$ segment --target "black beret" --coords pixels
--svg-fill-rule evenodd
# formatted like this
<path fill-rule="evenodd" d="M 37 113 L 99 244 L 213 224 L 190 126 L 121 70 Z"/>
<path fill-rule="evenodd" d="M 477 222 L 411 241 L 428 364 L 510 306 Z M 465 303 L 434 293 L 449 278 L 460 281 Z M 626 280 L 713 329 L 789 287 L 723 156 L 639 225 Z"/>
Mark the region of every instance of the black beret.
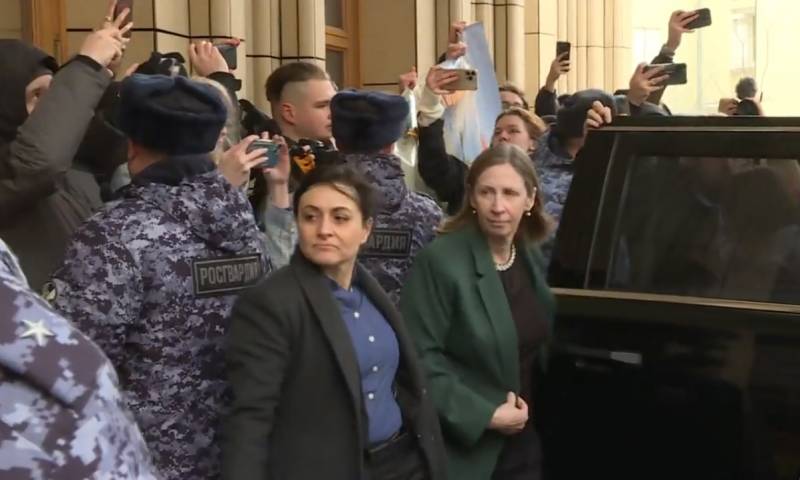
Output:
<path fill-rule="evenodd" d="M 577 92 L 570 96 L 565 102 L 563 106 L 557 113 L 556 131 L 561 139 L 579 138 L 583 136 L 587 112 L 595 101 L 599 101 L 605 106 L 611 109 L 612 115 L 616 115 L 616 106 L 613 97 L 604 91 L 595 89 L 590 89 Z"/>
<path fill-rule="evenodd" d="M 134 74 L 122 82 L 120 94 L 119 117 L 119 128 L 134 142 L 155 151 L 172 155 L 183 155 L 207 153 L 215 149 L 220 133 L 227 120 L 227 111 L 220 94 L 213 86 L 199 83 L 180 76 L 146 75 Z"/>
<path fill-rule="evenodd" d="M 408 103 L 402 96 L 373 91 L 351 91 L 341 92 L 334 96 L 331 102 L 332 132 L 340 149 L 346 153 L 373 153 L 397 141 L 405 133 L 410 108 Z"/>

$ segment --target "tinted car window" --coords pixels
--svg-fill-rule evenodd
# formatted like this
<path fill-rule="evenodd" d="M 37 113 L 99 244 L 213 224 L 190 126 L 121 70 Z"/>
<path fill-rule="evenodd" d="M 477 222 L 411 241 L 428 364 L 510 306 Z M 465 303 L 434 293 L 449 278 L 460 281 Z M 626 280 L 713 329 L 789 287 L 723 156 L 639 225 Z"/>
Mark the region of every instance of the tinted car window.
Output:
<path fill-rule="evenodd" d="M 610 289 L 767 302 L 800 303 L 800 218 L 797 213 L 800 196 L 800 164 L 795 160 L 704 157 L 638 157 L 629 162 L 626 185 L 618 213 L 606 286 Z"/>

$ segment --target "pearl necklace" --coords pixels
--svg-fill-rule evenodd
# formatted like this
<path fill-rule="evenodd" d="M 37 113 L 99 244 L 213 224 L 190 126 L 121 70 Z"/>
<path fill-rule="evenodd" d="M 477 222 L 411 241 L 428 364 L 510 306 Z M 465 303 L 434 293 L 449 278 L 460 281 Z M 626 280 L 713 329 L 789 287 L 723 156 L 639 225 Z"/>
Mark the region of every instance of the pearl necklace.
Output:
<path fill-rule="evenodd" d="M 507 262 L 501 264 L 495 263 L 496 269 L 497 271 L 502 272 L 507 271 L 513 264 L 515 260 L 516 254 L 516 249 L 514 243 L 511 246 L 511 251 L 509 259 Z"/>

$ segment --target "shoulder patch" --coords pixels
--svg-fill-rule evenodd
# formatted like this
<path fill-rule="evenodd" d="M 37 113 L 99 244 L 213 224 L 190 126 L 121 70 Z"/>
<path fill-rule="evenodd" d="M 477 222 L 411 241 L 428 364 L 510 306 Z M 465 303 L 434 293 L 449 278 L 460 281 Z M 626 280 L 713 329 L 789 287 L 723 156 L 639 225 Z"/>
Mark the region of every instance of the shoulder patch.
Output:
<path fill-rule="evenodd" d="M 408 258 L 411 252 L 412 234 L 412 229 L 374 228 L 367 242 L 362 248 L 359 255 L 366 258 L 396 258 L 403 259 Z"/>
<path fill-rule="evenodd" d="M 260 254 L 222 257 L 194 260 L 192 264 L 192 277 L 195 296 L 205 296 L 228 295 L 255 285 L 262 277 L 264 273 Z"/>

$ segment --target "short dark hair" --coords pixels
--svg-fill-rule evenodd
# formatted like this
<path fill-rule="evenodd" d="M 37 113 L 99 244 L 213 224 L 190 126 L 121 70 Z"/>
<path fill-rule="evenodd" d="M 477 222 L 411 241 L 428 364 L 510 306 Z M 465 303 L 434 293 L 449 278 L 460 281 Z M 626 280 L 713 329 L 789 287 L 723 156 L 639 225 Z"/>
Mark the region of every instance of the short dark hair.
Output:
<path fill-rule="evenodd" d="M 275 102 L 279 101 L 285 88 L 289 83 L 298 82 L 303 82 L 311 80 L 329 80 L 327 73 L 315 64 L 308 62 L 299 61 L 283 65 L 271 73 L 267 80 L 265 87 L 267 100 L 270 102 Z"/>
<path fill-rule="evenodd" d="M 529 104 L 527 100 L 524 92 L 518 87 L 510 83 L 506 83 L 499 86 L 499 92 L 508 92 L 519 96 L 523 103 L 524 109 L 529 110 Z"/>
<path fill-rule="evenodd" d="M 315 186 L 324 185 L 330 186 L 351 199 L 357 204 L 365 222 L 375 216 L 377 212 L 377 192 L 370 182 L 352 166 L 347 164 L 339 164 L 316 168 L 306 175 L 294 193 L 293 204 L 294 214 L 297 218 L 301 197 Z"/>
<path fill-rule="evenodd" d="M 739 80 L 735 88 L 736 94 L 738 99 L 742 100 L 756 97 L 757 90 L 756 81 L 751 77 L 744 77 Z"/>

